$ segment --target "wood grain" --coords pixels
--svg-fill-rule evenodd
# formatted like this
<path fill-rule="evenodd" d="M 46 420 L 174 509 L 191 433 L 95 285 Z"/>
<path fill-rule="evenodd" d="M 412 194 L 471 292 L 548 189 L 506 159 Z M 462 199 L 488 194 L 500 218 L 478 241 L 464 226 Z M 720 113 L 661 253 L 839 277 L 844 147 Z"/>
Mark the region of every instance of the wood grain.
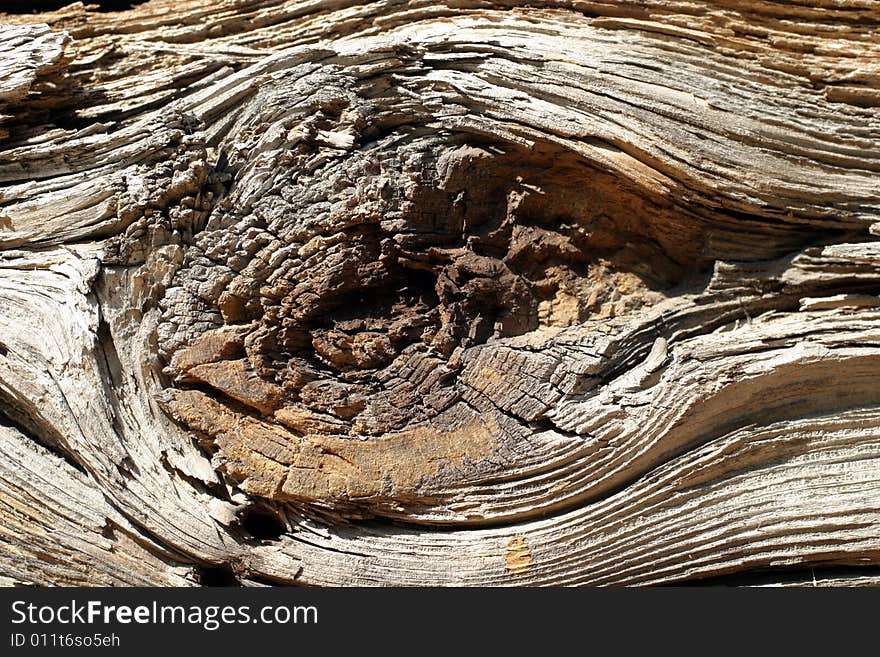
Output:
<path fill-rule="evenodd" d="M 695 582 L 785 585 L 875 585 L 880 571 L 880 184 L 880 11 L 873 0 L 569 2 L 187 0 L 151 0 L 126 12 L 99 13 L 80 5 L 38 15 L 0 15 L 0 542 L 0 576 L 5 583 L 202 585 L 221 572 L 243 585 L 641 585 Z"/>

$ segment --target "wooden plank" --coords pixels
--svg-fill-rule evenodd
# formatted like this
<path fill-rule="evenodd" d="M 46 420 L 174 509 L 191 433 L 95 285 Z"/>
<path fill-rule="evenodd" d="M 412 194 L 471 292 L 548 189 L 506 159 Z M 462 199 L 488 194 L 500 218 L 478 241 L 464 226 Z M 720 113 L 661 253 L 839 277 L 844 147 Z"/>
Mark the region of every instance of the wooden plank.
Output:
<path fill-rule="evenodd" d="M 36 16 L 0 14 L 0 538 L 10 549 L 0 562 L 3 583 L 192 585 L 221 570 L 242 584 L 395 585 L 639 585 L 705 581 L 810 586 L 875 584 L 878 561 L 880 370 L 880 45 L 875 2 L 671 2 L 533 3 L 151 0 L 125 12 L 98 13 L 78 4 Z"/>

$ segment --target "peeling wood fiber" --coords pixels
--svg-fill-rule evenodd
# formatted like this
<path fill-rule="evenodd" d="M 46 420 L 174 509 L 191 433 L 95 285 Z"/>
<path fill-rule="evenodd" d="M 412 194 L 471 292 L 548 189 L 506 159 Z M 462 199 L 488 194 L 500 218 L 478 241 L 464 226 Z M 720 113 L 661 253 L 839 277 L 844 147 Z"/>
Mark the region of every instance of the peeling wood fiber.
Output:
<path fill-rule="evenodd" d="M 270 0 L 152 0 L 117 13 L 81 4 L 35 15 L 0 14 L 0 544 L 0 581 L 7 584 L 198 585 L 207 569 L 222 566 L 244 585 L 644 585 L 700 581 L 798 585 L 877 585 L 880 544 L 880 11 L 874 0 L 577 2 Z M 269 516 L 279 531 L 255 537 L 246 519 L 255 512 Z"/>

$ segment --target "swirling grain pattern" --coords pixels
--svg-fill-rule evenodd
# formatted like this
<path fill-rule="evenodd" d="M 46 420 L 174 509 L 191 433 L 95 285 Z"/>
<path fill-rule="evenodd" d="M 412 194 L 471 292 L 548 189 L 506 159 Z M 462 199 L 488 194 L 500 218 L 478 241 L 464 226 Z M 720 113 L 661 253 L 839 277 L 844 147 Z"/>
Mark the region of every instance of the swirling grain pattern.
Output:
<path fill-rule="evenodd" d="M 0 457 L 0 575 L 6 583 L 197 585 L 219 568 L 244 585 L 638 585 L 700 581 L 776 584 L 876 585 L 880 569 L 880 9 L 873 0 L 579 2 L 266 0 L 151 0 L 123 13 L 99 13 L 79 4 L 37 16 L 0 15 Z"/>

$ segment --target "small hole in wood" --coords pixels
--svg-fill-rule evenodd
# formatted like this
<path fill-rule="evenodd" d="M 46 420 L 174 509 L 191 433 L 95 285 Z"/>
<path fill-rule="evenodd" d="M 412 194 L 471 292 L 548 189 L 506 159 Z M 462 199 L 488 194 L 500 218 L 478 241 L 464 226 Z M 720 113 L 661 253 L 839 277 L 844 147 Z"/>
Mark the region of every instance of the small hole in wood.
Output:
<path fill-rule="evenodd" d="M 207 587 L 233 587 L 240 586 L 240 582 L 232 569 L 226 565 L 217 565 L 215 566 L 199 566 L 196 570 L 196 578 L 200 585 Z"/>
<path fill-rule="evenodd" d="M 264 507 L 251 507 L 244 512 L 241 520 L 241 524 L 245 531 L 252 537 L 259 540 L 278 540 L 286 530 L 286 525 L 276 512 Z"/>

